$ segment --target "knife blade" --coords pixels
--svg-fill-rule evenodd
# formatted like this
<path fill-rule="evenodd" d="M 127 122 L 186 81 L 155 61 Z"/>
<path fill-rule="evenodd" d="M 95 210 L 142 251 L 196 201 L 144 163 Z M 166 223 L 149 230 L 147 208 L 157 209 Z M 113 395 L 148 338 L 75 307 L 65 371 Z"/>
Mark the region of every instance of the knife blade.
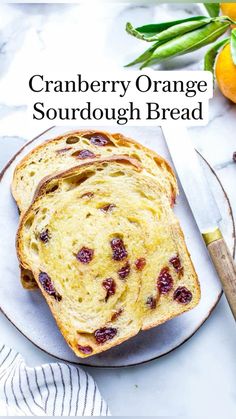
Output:
<path fill-rule="evenodd" d="M 183 127 L 174 127 L 170 125 L 163 127 L 163 133 L 177 173 L 186 196 L 191 209 L 193 213 L 199 229 L 202 234 L 215 228 L 217 228 L 221 219 L 221 215 L 214 197 L 209 186 L 207 179 L 200 164 L 199 158 L 192 145 L 187 129 Z"/>
<path fill-rule="evenodd" d="M 221 219 L 221 215 L 198 156 L 194 148 L 188 132 L 184 126 L 164 125 L 162 129 L 172 160 L 192 212 L 205 243 L 222 284 L 223 288 L 232 312 L 236 321 L 236 267 L 232 256 L 224 240 L 219 227 L 219 223 Z"/>

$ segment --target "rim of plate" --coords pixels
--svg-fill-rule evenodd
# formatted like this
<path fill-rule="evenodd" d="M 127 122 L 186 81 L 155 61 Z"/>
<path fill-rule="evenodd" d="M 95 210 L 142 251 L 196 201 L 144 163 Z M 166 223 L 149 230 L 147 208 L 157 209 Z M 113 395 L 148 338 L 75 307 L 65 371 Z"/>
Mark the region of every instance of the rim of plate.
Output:
<path fill-rule="evenodd" d="M 145 364 L 155 360 L 164 356 L 179 348 L 180 347 L 195 335 L 195 334 L 211 315 L 221 298 L 223 291 L 221 291 L 218 296 L 214 304 L 204 318 L 190 335 L 180 343 L 175 346 L 169 350 L 159 355 L 152 358 L 146 360 L 125 365 L 114 366 L 110 366 L 90 365 L 83 362 L 68 361 L 68 360 L 59 357 L 43 349 L 39 346 L 21 331 L 7 315 L 4 311 L 0 305 L 0 310 L 12 325 L 29 341 L 36 347 L 43 352 L 61 361 L 69 363 L 76 365 L 86 366 L 86 367 L 103 369 L 112 369 L 125 368 L 132 367 Z M 209 163 L 197 149 L 196 151 L 203 160 L 207 165 L 210 170 L 215 177 L 224 195 L 229 208 L 229 215 L 231 219 L 232 223 L 232 230 L 233 246 L 232 251 L 233 257 L 235 257 L 236 249 L 236 225 L 231 204 L 230 200 L 224 187 L 221 181 L 215 171 Z M 52 130 L 56 126 L 52 126 L 41 133 L 29 141 L 22 147 L 17 151 L 0 172 L 0 182 L 2 181 L 3 177 L 8 169 L 14 161 L 21 153 L 27 146 L 31 144 L 43 135 Z"/>

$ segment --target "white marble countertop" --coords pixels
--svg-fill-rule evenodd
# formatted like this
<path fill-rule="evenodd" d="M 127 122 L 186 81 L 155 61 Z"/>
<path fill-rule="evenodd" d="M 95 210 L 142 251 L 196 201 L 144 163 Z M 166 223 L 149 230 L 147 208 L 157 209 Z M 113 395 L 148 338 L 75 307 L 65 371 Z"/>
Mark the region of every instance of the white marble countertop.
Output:
<path fill-rule="evenodd" d="M 20 76 L 27 68 L 27 64 L 33 60 L 47 60 L 48 65 L 53 68 L 63 60 L 75 68 L 79 68 L 81 58 L 86 61 L 88 66 L 104 66 L 111 68 L 120 67 L 134 57 L 144 48 L 135 40 L 127 36 L 123 30 L 125 22 L 131 20 L 136 26 L 154 20 L 183 16 L 180 6 L 172 5 L 149 6 L 121 4 L 116 3 L 103 5 L 99 2 L 93 4 L 93 14 L 89 13 L 91 6 L 88 1 L 82 5 L 14 4 L 0 6 L 0 142 L 0 169 L 13 154 L 28 140 L 41 131 L 44 126 L 36 126 L 25 121 L 25 105 L 24 98 L 14 90 L 20 82 Z M 211 316 L 203 326 L 189 341 L 173 352 L 157 360 L 144 365 L 125 369 L 108 370 L 88 368 L 89 372 L 93 375 L 109 405 L 113 415 L 148 416 L 182 416 L 215 415 L 234 416 L 236 407 L 235 386 L 236 360 L 235 355 L 236 339 L 234 322 L 224 296 Z M 217 92 L 211 104 L 210 122 L 207 127 L 190 129 L 196 146 L 203 154 L 215 169 L 230 199 L 236 218 L 236 191 L 235 187 L 236 165 L 232 160 L 233 153 L 236 149 L 236 105 L 230 104 Z M 52 359 L 30 343 L 0 314 L 1 339 L 21 352 L 29 365 L 35 365 Z M 200 68 L 201 52 L 193 56 L 182 59 L 181 66 L 187 68 Z M 184 5 L 184 13 L 188 15 L 197 5 Z M 94 30 L 92 34 L 85 31 L 87 24 Z M 173 63 L 169 63 L 168 68 L 172 68 Z"/>

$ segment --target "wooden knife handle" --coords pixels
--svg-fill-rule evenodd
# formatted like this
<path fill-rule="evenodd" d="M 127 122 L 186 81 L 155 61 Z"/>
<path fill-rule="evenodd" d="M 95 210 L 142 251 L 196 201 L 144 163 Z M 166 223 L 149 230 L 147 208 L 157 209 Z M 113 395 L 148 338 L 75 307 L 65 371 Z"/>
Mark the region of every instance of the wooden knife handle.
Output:
<path fill-rule="evenodd" d="M 214 241 L 208 244 L 207 247 L 217 272 L 220 279 L 227 299 L 235 319 L 236 321 L 236 267 L 232 256 L 223 238 Z"/>

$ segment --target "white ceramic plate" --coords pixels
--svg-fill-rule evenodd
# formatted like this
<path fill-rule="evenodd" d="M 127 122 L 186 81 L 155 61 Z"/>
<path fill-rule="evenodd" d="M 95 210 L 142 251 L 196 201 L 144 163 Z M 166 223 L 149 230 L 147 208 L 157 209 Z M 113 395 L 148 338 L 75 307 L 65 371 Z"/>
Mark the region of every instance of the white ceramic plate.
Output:
<path fill-rule="evenodd" d="M 176 348 L 192 336 L 208 317 L 221 296 L 221 287 L 198 230 L 183 192 L 180 187 L 180 194 L 175 210 L 183 228 L 188 246 L 201 284 L 202 297 L 199 305 L 193 310 L 167 322 L 160 326 L 148 331 L 144 332 L 117 347 L 99 355 L 83 360 L 75 356 L 62 337 L 57 327 L 46 303 L 41 295 L 40 291 L 29 292 L 22 288 L 19 279 L 19 271 L 15 248 L 15 235 L 18 223 L 18 211 L 11 195 L 10 186 L 14 169 L 19 160 L 33 148 L 44 140 L 65 132 L 71 128 L 56 127 L 51 129 L 28 144 L 8 165 L 2 174 L 0 180 L 0 230 L 1 234 L 0 247 L 0 307 L 10 321 L 32 342 L 37 346 L 48 353 L 63 360 L 91 366 L 110 367 L 119 367 L 139 364 L 161 356 Z M 234 222 L 230 209 L 230 204 L 226 195 L 216 176 L 208 164 L 204 163 L 205 169 L 215 195 L 219 204 L 223 219 L 221 227 L 231 249 L 234 250 Z M 166 146 L 159 128 L 142 128 L 126 127 L 118 130 L 127 135 L 133 137 L 156 151 L 170 161 Z M 117 131 L 117 128 L 109 131 Z"/>

